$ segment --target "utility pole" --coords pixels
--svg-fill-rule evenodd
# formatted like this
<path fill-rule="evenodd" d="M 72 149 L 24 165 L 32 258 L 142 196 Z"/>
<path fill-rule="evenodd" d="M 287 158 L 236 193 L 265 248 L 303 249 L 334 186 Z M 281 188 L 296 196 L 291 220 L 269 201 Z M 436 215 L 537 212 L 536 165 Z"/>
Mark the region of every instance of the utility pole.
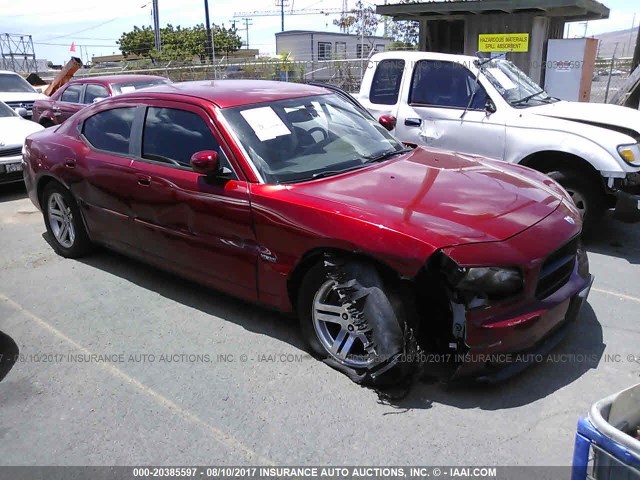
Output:
<path fill-rule="evenodd" d="M 246 17 L 245 17 L 242 19 L 245 23 L 246 45 L 246 48 L 249 49 L 249 26 L 252 25 L 252 22 L 250 18 Z"/>
<path fill-rule="evenodd" d="M 213 55 L 213 46 L 211 29 L 210 24 L 209 9 L 208 4 L 208 0 L 204 0 L 205 15 L 206 27 L 206 37 L 207 35 L 206 44 L 206 53 L 209 61 L 213 63 L 214 56 Z"/>
<path fill-rule="evenodd" d="M 155 47 L 158 52 L 162 51 L 161 50 L 161 46 L 160 29 L 159 15 L 158 0 L 153 0 L 152 3 L 154 29 L 155 43 Z"/>
<path fill-rule="evenodd" d="M 281 20 L 281 31 L 284 31 L 284 11 L 286 4 L 286 0 L 276 0 L 276 6 L 280 6 Z"/>

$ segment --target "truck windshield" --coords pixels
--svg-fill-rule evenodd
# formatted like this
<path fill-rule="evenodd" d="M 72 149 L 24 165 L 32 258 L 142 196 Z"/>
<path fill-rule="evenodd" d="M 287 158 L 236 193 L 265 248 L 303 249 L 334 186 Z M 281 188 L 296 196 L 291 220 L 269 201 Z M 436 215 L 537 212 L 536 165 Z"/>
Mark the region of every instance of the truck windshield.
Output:
<path fill-rule="evenodd" d="M 10 92 L 14 93 L 16 92 L 20 93 L 24 92 L 33 93 L 37 93 L 35 89 L 25 80 L 21 76 L 17 74 L 0 74 L 0 92 Z"/>
<path fill-rule="evenodd" d="M 497 90 L 505 100 L 515 107 L 526 107 L 559 101 L 556 98 L 549 96 L 546 92 L 515 65 L 511 62 L 503 59 L 496 59 L 482 64 L 481 68 L 486 77 Z"/>
<path fill-rule="evenodd" d="M 253 164 L 267 183 L 293 183 L 333 175 L 363 167 L 369 163 L 386 160 L 404 151 L 404 147 L 376 122 L 359 111 L 352 103 L 335 94 L 329 94 L 283 100 L 223 109 L 222 113 Z"/>

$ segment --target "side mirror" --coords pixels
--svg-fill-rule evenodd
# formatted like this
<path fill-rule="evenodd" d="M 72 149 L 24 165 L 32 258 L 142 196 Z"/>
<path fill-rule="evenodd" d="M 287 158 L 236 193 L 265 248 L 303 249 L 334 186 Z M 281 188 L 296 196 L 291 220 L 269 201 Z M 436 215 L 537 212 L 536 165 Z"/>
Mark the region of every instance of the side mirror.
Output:
<path fill-rule="evenodd" d="M 379 117 L 378 121 L 386 130 L 390 131 L 394 129 L 396 125 L 396 121 L 397 121 L 395 117 L 390 115 L 383 115 Z"/>
<path fill-rule="evenodd" d="M 220 171 L 219 157 L 217 152 L 209 150 L 205 150 L 194 153 L 191 158 L 190 163 L 194 172 L 209 176 L 218 174 Z"/>
<path fill-rule="evenodd" d="M 487 98 L 485 105 L 485 109 L 488 114 L 496 113 L 497 109 L 494 102 L 489 98 Z"/>
<path fill-rule="evenodd" d="M 92 103 L 97 103 L 105 99 L 107 97 L 97 97 L 93 99 Z"/>
<path fill-rule="evenodd" d="M 25 108 L 21 107 L 18 107 L 14 109 L 15 112 L 23 118 L 25 118 L 28 116 L 28 112 Z"/>

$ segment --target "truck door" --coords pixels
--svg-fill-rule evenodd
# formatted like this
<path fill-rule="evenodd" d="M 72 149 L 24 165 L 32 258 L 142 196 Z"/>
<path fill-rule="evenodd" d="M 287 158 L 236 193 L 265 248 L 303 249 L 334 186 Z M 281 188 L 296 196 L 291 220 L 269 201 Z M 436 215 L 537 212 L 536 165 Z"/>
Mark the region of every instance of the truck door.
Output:
<path fill-rule="evenodd" d="M 363 106 L 373 115 L 376 120 L 383 115 L 387 115 L 396 116 L 399 107 L 401 86 L 405 70 L 405 60 L 398 58 L 389 58 L 376 62 L 371 62 L 367 68 L 376 68 L 373 76 L 365 75 L 361 89 L 362 94 L 357 98 Z M 406 75 L 411 75 L 408 68 Z"/>
<path fill-rule="evenodd" d="M 409 85 L 403 88 L 405 96 L 399 104 L 395 134 L 400 140 L 459 152 L 483 155 L 492 158 L 503 159 L 505 146 L 505 120 L 504 113 L 499 111 L 488 111 L 486 107 L 488 96 L 483 86 L 466 66 L 456 62 L 437 60 L 420 60 L 415 64 Z"/>

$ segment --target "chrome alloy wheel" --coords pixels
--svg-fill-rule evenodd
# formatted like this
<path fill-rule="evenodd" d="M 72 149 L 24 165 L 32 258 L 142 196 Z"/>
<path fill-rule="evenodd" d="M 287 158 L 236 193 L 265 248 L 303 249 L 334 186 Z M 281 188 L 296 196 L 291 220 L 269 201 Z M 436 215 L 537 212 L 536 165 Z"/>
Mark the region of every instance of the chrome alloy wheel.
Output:
<path fill-rule="evenodd" d="M 369 365 L 373 360 L 364 348 L 368 341 L 364 333 L 358 330 L 345 306 L 340 305 L 337 293 L 333 289 L 335 282 L 328 279 L 318 290 L 314 297 L 312 315 L 312 321 L 316 335 L 323 348 L 333 359 L 346 366 L 354 368 L 363 368 Z"/>
<path fill-rule="evenodd" d="M 71 209 L 66 203 L 63 196 L 59 192 L 55 192 L 49 196 L 48 203 L 48 217 L 52 232 L 57 242 L 64 248 L 70 248 L 74 245 L 75 239 L 75 231 L 73 215 Z"/>

